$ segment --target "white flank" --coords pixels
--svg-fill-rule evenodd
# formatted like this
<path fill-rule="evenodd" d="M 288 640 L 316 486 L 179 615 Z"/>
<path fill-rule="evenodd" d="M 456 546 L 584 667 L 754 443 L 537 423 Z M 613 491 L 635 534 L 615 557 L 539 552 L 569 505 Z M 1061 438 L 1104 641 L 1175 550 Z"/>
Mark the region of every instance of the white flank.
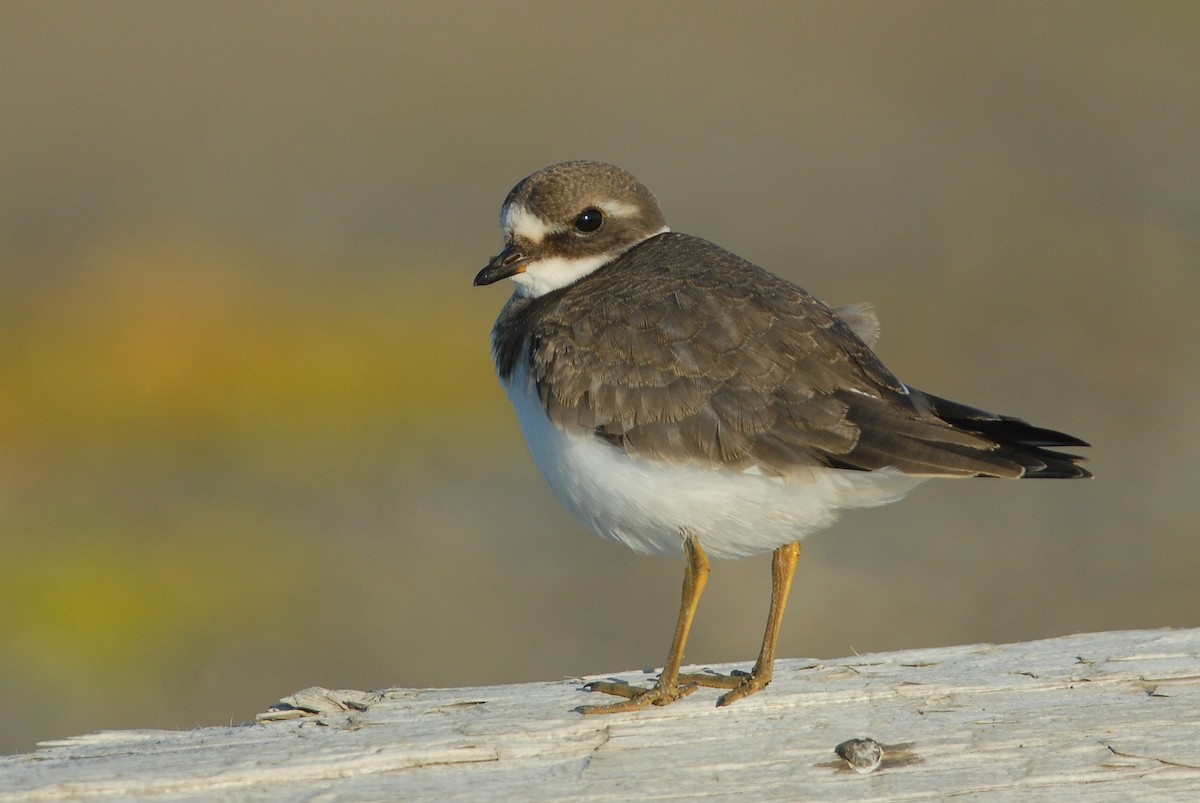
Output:
<path fill-rule="evenodd" d="M 898 500 L 925 479 L 890 470 L 863 472 L 815 467 L 805 475 L 783 479 L 751 471 L 741 473 L 695 465 L 664 466 L 630 458 L 623 450 L 590 435 L 567 433 L 555 427 L 546 415 L 525 367 L 519 367 L 505 388 L 513 404 L 534 460 L 558 500 L 583 524 L 601 536 L 619 542 L 640 553 L 666 555 L 682 553 L 681 527 L 695 532 L 707 553 L 714 558 L 734 558 L 765 552 L 800 539 L 835 522 L 841 508 L 870 507 Z"/>

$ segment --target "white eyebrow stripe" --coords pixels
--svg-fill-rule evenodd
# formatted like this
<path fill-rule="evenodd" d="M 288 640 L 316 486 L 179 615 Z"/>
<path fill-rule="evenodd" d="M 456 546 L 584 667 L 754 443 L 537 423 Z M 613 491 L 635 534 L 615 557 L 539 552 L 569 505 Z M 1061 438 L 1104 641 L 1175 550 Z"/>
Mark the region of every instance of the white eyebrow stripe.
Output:
<path fill-rule="evenodd" d="M 641 209 L 639 205 L 626 203 L 618 201 L 607 200 L 598 203 L 597 206 L 603 211 L 610 216 L 617 217 L 633 217 L 641 213 Z"/>

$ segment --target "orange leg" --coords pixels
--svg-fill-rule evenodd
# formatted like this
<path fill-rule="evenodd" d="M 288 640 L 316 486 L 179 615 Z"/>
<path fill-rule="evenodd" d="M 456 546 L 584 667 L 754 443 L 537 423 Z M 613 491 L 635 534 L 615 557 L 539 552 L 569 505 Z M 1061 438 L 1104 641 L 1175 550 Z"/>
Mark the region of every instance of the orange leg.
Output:
<path fill-rule="evenodd" d="M 683 543 L 686 562 L 680 611 L 671 647 L 666 663 L 655 684 L 649 688 L 639 688 L 623 682 L 598 681 L 587 684 L 586 690 L 608 693 L 627 698 L 626 701 L 609 704 L 583 706 L 576 710 L 584 714 L 601 714 L 634 711 L 653 705 L 666 705 L 697 690 L 696 682 L 680 683 L 680 669 L 686 644 L 699 601 L 706 585 L 709 573 L 709 561 L 695 536 L 689 531 L 683 531 Z"/>
<path fill-rule="evenodd" d="M 718 700 L 718 706 L 725 706 L 765 688 L 772 679 L 774 658 L 784 612 L 797 568 L 801 545 L 797 542 L 780 547 L 774 552 L 772 562 L 772 591 L 769 613 L 761 650 L 753 669 L 748 674 L 739 672 L 731 675 L 687 674 L 680 676 L 679 680 L 685 683 L 731 689 Z"/>

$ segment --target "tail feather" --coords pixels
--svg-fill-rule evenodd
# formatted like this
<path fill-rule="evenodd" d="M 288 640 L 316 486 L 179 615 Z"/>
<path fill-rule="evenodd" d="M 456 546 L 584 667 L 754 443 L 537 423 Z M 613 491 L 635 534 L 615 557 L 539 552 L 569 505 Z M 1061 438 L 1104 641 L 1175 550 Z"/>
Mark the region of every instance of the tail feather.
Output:
<path fill-rule="evenodd" d="M 1089 478 L 1092 473 L 1078 464 L 1087 458 L 1046 447 L 1089 447 L 1088 443 L 1076 437 L 1054 430 L 1035 426 L 1021 419 L 992 413 L 918 391 L 912 389 L 937 417 L 955 427 L 979 434 L 996 444 L 995 455 L 1024 467 L 1023 478 Z"/>

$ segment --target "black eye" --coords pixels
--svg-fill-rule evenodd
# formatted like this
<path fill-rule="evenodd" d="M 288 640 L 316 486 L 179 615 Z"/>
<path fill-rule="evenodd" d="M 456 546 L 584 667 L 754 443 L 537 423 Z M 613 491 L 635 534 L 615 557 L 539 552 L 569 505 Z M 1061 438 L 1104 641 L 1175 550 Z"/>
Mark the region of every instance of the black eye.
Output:
<path fill-rule="evenodd" d="M 603 222 L 604 217 L 602 212 L 598 209 L 590 208 L 580 214 L 576 219 L 574 223 L 575 229 L 584 233 L 590 233 L 599 229 Z"/>

